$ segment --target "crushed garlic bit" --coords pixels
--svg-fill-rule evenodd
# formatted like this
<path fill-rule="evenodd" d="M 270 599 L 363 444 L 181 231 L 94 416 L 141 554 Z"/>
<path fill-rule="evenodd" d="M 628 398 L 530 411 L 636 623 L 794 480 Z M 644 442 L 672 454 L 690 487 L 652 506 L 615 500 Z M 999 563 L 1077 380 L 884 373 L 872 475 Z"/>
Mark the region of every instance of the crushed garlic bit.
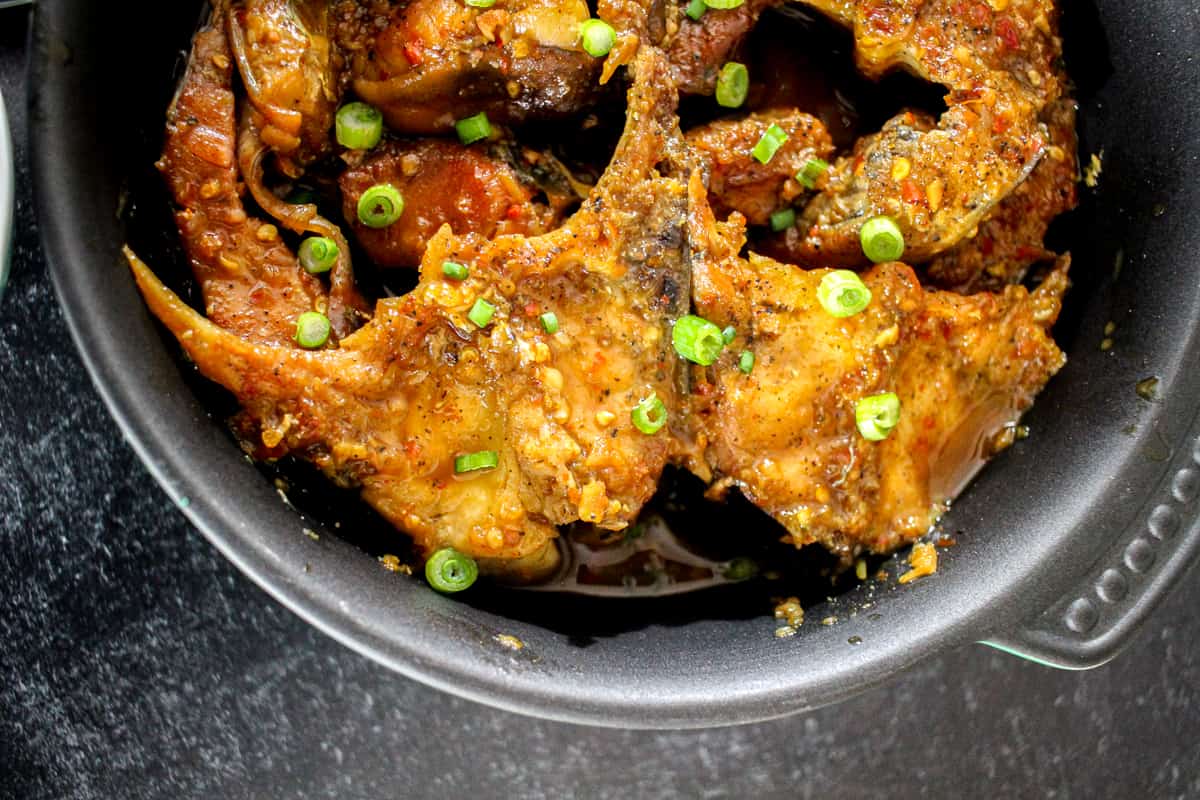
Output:
<path fill-rule="evenodd" d="M 793 596 L 785 599 L 781 601 L 775 606 L 774 613 L 775 618 L 785 620 L 788 626 L 793 628 L 797 628 L 803 623 L 804 615 L 803 609 L 798 598 Z"/>
<path fill-rule="evenodd" d="M 910 570 L 899 577 L 899 583 L 905 584 L 936 572 L 937 568 L 938 558 L 934 545 L 925 542 L 921 542 L 914 545 L 909 557 Z"/>
<path fill-rule="evenodd" d="M 391 572 L 408 575 L 412 575 L 412 569 L 410 565 L 402 563 L 398 557 L 392 554 L 385 554 L 379 558 L 379 561 L 384 568 Z"/>
<path fill-rule="evenodd" d="M 496 642 L 511 650 L 516 651 L 522 650 L 525 646 L 524 642 L 515 636 L 507 634 L 497 634 L 493 637 Z"/>
<path fill-rule="evenodd" d="M 1099 152 L 1091 155 L 1089 163 L 1084 173 L 1084 182 L 1089 188 L 1094 188 L 1098 185 L 1098 181 L 1103 169 L 1102 161 L 1104 154 L 1103 147 Z"/>

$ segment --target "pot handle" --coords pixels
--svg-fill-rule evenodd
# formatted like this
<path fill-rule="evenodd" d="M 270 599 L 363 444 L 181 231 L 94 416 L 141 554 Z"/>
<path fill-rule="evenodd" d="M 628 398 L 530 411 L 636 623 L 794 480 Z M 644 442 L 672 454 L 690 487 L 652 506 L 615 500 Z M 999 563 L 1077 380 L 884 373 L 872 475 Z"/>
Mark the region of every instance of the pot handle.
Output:
<path fill-rule="evenodd" d="M 991 636 L 982 643 L 1046 666 L 1075 670 L 1087 669 L 1102 665 L 1117 655 L 1169 590 L 1195 562 L 1200 548 L 1200 438 L 1188 438 L 1192 446 L 1180 448 L 1163 479 L 1135 524 L 1131 525 L 1070 593 L 1014 630 Z"/>

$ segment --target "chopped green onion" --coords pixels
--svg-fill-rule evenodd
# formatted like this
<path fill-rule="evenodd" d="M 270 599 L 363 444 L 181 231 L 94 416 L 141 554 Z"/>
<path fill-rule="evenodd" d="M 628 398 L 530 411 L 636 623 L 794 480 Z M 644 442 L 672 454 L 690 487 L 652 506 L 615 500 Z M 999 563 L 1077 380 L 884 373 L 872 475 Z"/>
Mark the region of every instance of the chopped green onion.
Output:
<path fill-rule="evenodd" d="M 736 8 L 742 5 L 746 0 L 704 0 L 706 7 L 719 10 L 728 10 Z"/>
<path fill-rule="evenodd" d="M 402 214 L 405 206 L 403 198 L 398 190 L 390 184 L 377 184 L 367 189 L 359 199 L 357 207 L 358 218 L 366 226 L 377 229 L 389 226 L 397 221 Z"/>
<path fill-rule="evenodd" d="M 736 337 L 737 333 L 735 327 L 731 325 L 724 328 L 721 332 L 723 341 L 726 346 L 732 343 Z"/>
<path fill-rule="evenodd" d="M 497 451 L 486 450 L 462 455 L 455 457 L 454 468 L 455 474 L 462 474 L 475 471 L 496 468 L 499 463 L 499 455 Z"/>
<path fill-rule="evenodd" d="M 299 248 L 299 261 L 303 268 L 310 274 L 317 274 L 328 272 L 337 261 L 339 254 L 339 248 L 333 240 L 323 237 L 309 237 L 302 242 Z"/>
<path fill-rule="evenodd" d="M 495 4 L 496 0 L 465 0 L 466 4 L 471 7 L 480 8 L 490 8 Z"/>
<path fill-rule="evenodd" d="M 444 548 L 434 553 L 427 561 L 425 567 L 425 574 L 430 587 L 441 593 L 454 593 L 462 591 L 473 585 L 478 576 L 478 566 L 474 559 L 452 548 Z"/>
<path fill-rule="evenodd" d="M 787 133 L 778 125 L 773 123 L 762 136 L 752 151 L 754 158 L 763 164 L 769 163 L 777 151 L 788 139 Z"/>
<path fill-rule="evenodd" d="M 335 118 L 335 132 L 338 143 L 351 150 L 367 150 L 376 146 L 383 137 L 383 117 L 379 110 L 368 104 L 361 102 L 353 102 L 340 107 Z"/>
<path fill-rule="evenodd" d="M 686 359 L 703 366 L 711 365 L 720 354 L 725 344 L 722 332 L 714 323 L 694 315 L 686 315 L 676 322 L 673 332 L 673 345 L 678 354 Z"/>
<path fill-rule="evenodd" d="M 831 315 L 839 318 L 852 316 L 864 310 L 873 298 L 871 292 L 856 273 L 848 270 L 834 270 L 824 276 L 818 286 L 817 297 L 822 307 Z"/>
<path fill-rule="evenodd" d="M 484 328 L 490 323 L 494 316 L 496 307 L 482 298 L 478 298 L 468 313 L 468 318 L 479 328 Z"/>
<path fill-rule="evenodd" d="M 802 169 L 795 176 L 796 180 L 807 189 L 814 189 L 816 180 L 828 169 L 829 165 L 827 162 L 821 159 L 809 159 Z"/>
<path fill-rule="evenodd" d="M 732 108 L 740 107 L 746 100 L 749 84 L 748 70 L 743 64 L 736 62 L 728 62 L 722 66 L 718 76 L 715 93 L 716 102 L 723 107 Z"/>
<path fill-rule="evenodd" d="M 583 49 L 590 55 L 597 57 L 604 57 L 612 50 L 616 40 L 616 33 L 612 26 L 600 19 L 589 19 L 580 25 L 580 38 Z"/>
<path fill-rule="evenodd" d="M 871 441 L 880 441 L 886 438 L 898 424 L 901 411 L 900 401 L 896 393 L 885 393 L 864 398 L 858 401 L 855 411 L 856 424 L 862 436 Z"/>
<path fill-rule="evenodd" d="M 753 559 L 746 557 L 741 557 L 731 560 L 723 569 L 722 574 L 725 579 L 732 581 L 741 581 L 748 580 L 756 576 L 759 570 L 758 564 Z"/>
<path fill-rule="evenodd" d="M 467 267 L 459 263 L 448 261 L 442 263 L 442 272 L 445 277 L 454 280 L 463 280 L 468 277 L 469 271 Z"/>
<path fill-rule="evenodd" d="M 885 216 L 878 216 L 868 220 L 860 229 L 860 239 L 863 251 L 867 258 L 873 262 L 878 263 L 898 260 L 902 257 L 905 246 L 902 232 L 894 220 Z"/>
<path fill-rule="evenodd" d="M 481 112 L 472 116 L 460 120 L 455 123 L 456 132 L 462 144 L 467 145 L 490 137 L 492 132 L 491 125 L 485 112 Z"/>
<path fill-rule="evenodd" d="M 750 374 L 755 364 L 756 359 L 753 352 L 747 350 L 742 352 L 739 359 L 738 366 L 739 370 L 746 374 Z"/>
<path fill-rule="evenodd" d="M 705 0 L 691 0 L 685 12 L 688 17 L 694 21 L 698 21 L 704 14 L 707 8 Z"/>
<path fill-rule="evenodd" d="M 653 435 L 663 428 L 669 418 L 664 402 L 653 393 L 640 402 L 631 410 L 631 418 L 634 425 L 641 433 L 648 435 Z"/>
<path fill-rule="evenodd" d="M 782 231 L 795 226 L 796 216 L 794 208 L 787 208 L 772 213 L 769 220 L 771 229 L 776 232 Z"/>
<path fill-rule="evenodd" d="M 324 346 L 328 341 L 331 330 L 331 322 L 325 315 L 318 312 L 305 312 L 298 316 L 295 337 L 296 342 L 302 347 L 308 349 L 315 349 Z"/>
<path fill-rule="evenodd" d="M 555 313 L 551 312 L 547 312 L 540 315 L 539 319 L 543 328 L 547 334 L 553 335 L 559 331 L 559 322 Z"/>

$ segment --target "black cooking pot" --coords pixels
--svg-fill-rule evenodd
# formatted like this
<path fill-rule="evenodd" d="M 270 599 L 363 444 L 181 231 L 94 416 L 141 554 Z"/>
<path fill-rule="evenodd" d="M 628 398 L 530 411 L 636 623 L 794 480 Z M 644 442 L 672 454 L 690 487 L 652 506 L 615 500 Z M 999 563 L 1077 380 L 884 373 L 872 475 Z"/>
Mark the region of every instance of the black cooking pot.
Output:
<path fill-rule="evenodd" d="M 572 721 L 629 726 L 699 726 L 752 721 L 830 703 L 872 686 L 939 649 L 979 640 L 1056 667 L 1085 668 L 1109 660 L 1194 559 L 1200 537 L 1196 511 L 1200 485 L 1200 260 L 1195 245 L 1200 224 L 1200 92 L 1200 7 L 1188 2 L 1064 1 L 1069 68 L 1079 85 L 1083 158 L 1102 153 L 1099 183 L 1057 235 L 1074 251 L 1074 286 L 1055 334 L 1071 358 L 1025 419 L 1033 435 L 995 459 L 955 506 L 943 524 L 958 546 L 943 549 L 938 574 L 907 586 L 867 583 L 810 607 L 797 636 L 776 639 L 761 584 L 753 607 L 744 602 L 749 586 L 640 602 L 483 592 L 467 604 L 386 571 L 328 510 L 305 513 L 281 501 L 277 487 L 230 442 L 220 408 L 146 310 L 118 250 L 127 239 L 165 276 L 179 275 L 182 263 L 158 180 L 147 174 L 160 146 L 164 112 L 201 10 L 198 3 L 39 1 L 35 16 L 30 134 L 42 231 L 64 311 L 93 379 L 129 439 L 169 495 L 224 554 L 287 607 L 343 643 L 409 676 L 448 691 L 515 711 Z M 727 537 L 749 536 L 738 517 L 713 513 Z M 526 644 L 517 652 L 495 640 L 509 633 Z M 1138 394 L 1135 385 L 1157 376 L 1157 391 Z"/>

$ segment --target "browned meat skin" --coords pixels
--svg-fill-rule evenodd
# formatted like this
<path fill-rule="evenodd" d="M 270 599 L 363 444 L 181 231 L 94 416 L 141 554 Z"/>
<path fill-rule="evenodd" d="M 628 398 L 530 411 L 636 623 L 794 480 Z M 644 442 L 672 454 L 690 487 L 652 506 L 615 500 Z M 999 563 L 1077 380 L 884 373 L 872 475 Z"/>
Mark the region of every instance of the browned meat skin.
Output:
<path fill-rule="evenodd" d="M 751 224 L 765 225 L 773 212 L 790 206 L 805 189 L 793 178 L 811 158 L 828 158 L 834 147 L 822 123 L 810 115 L 794 110 L 780 109 L 754 113 L 739 119 L 721 120 L 690 130 L 686 141 L 709 167 L 708 199 L 718 217 L 723 219 L 732 211 L 739 211 Z M 751 155 L 754 147 L 772 124 L 776 124 L 788 134 L 788 139 L 767 164 L 761 163 Z"/>
<path fill-rule="evenodd" d="M 449 225 L 456 234 L 476 233 L 488 238 L 507 234 L 536 235 L 555 229 L 561 222 L 566 205 L 576 198 L 557 196 L 535 200 L 541 190 L 533 181 L 519 173 L 508 161 L 490 154 L 484 146 L 465 147 L 443 140 L 390 142 L 374 151 L 360 164 L 347 170 L 340 179 L 345 220 L 353 227 L 355 237 L 378 267 L 414 267 L 419 265 L 428 242 L 443 225 Z M 398 222 L 383 229 L 372 229 L 358 221 L 357 206 L 362 193 L 373 185 L 390 182 L 405 199 L 405 210 Z"/>
<path fill-rule="evenodd" d="M 457 0 L 415 0 L 396 7 L 388 27 L 376 35 L 369 47 L 360 42 L 350 61 L 354 89 L 363 99 L 381 109 L 391 129 L 406 133 L 433 133 L 449 131 L 456 120 L 484 111 L 492 121 L 505 123 L 565 116 L 582 109 L 592 97 L 601 61 L 585 53 L 579 43 L 578 26 L 591 16 L 585 1 L 519 0 L 485 10 L 468 6 Z"/>
<path fill-rule="evenodd" d="M 977 234 L 935 258 L 926 267 L 927 276 L 936 285 L 962 293 L 987 290 L 1000 291 L 1004 285 L 1020 282 L 1032 264 L 1054 260 L 1055 254 L 1045 248 L 1044 238 L 1049 225 L 1058 215 L 1075 207 L 1077 203 L 1077 142 L 1075 130 L 1075 102 L 1069 99 L 1059 99 L 1047 109 L 1045 120 L 1049 128 L 1051 147 L 1028 178 L 997 206 L 980 226 Z"/>
<path fill-rule="evenodd" d="M 1057 13 L 1052 0 L 1010 0 L 1000 13 L 981 0 L 802 0 L 855 30 L 859 67 L 873 76 L 899 66 L 948 88 L 948 109 L 933 130 L 921 131 L 904 124 L 890 124 L 854 157 L 841 158 L 830 171 L 828 187 L 807 208 L 801 223 L 808 231 L 801 261 L 806 264 L 858 266 L 866 263 L 857 237 L 863 221 L 878 214 L 895 217 L 906 236 L 906 260 L 920 264 L 969 236 L 987 213 L 1025 178 L 1044 153 L 1049 138 L 1038 117 L 1044 107 L 1058 97 L 1061 89 L 1054 66 L 1062 47 L 1056 33 Z"/>
<path fill-rule="evenodd" d="M 329 2 L 325 0 L 238 0 L 230 9 L 228 24 L 230 41 L 262 141 L 276 153 L 280 170 L 291 177 L 299 176 L 305 165 L 330 152 L 332 126 L 342 87 L 338 74 L 342 60 L 330 38 Z"/>
<path fill-rule="evenodd" d="M 922 289 L 910 267 L 897 263 L 879 265 L 862 276 L 874 296 L 865 312 L 840 320 L 825 312 L 816 300 L 816 287 L 828 270 L 802 270 L 751 254 L 749 263 L 737 257 L 741 232 L 735 225 L 715 226 L 702 205 L 693 204 L 689 230 L 693 252 L 694 297 L 697 311 L 720 326 L 734 325 L 738 337 L 711 369 L 695 368 L 693 391 L 696 437 L 707 445 L 706 460 L 690 464 L 701 477 L 716 480 L 712 492 L 717 495 L 735 486 L 782 524 L 797 547 L 816 541 L 847 557 L 863 550 L 886 553 L 929 531 L 937 511 L 934 505 L 952 498 L 982 462 L 984 444 L 1005 425 L 1013 422 L 1065 360 L 1046 331 L 1057 316 L 1067 280 L 1065 263 L 1032 295 L 1020 287 L 1008 287 L 1003 294 L 960 295 Z M 882 442 L 868 441 L 857 432 L 854 409 L 858 399 L 888 391 L 898 393 L 903 407 L 899 426 Z M 738 369 L 737 359 L 747 349 L 757 358 L 749 376 Z"/>
<path fill-rule="evenodd" d="M 295 318 L 305 311 L 326 308 L 326 294 L 321 282 L 304 272 L 281 239 L 275 226 L 249 217 L 242 205 L 235 149 L 235 100 L 231 88 L 232 59 L 219 10 L 212 24 L 196 36 L 186 76 L 169 111 L 165 147 L 158 166 L 167 180 L 178 208 L 175 217 L 195 276 L 203 292 L 208 317 L 217 325 L 252 341 L 289 346 L 295 331 Z"/>
<path fill-rule="evenodd" d="M 689 2 L 679 3 L 679 23 L 678 31 L 667 46 L 667 53 L 673 67 L 674 78 L 681 94 L 712 94 L 720 68 L 733 57 L 764 11 L 769 8 L 782 4 L 783 0 L 747 0 L 741 6 L 727 10 L 710 9 L 698 20 L 693 20 L 682 13 Z"/>
<path fill-rule="evenodd" d="M 630 409 L 654 392 L 679 424 L 683 372 L 670 344 L 670 321 L 687 311 L 690 293 L 682 227 L 688 203 L 684 185 L 655 171 L 678 129 L 667 64 L 648 47 L 638 56 L 627 127 L 611 166 L 582 209 L 555 232 L 539 237 L 506 236 L 490 242 L 477 235 L 454 236 L 445 227 L 428 245 L 418 287 L 408 295 L 379 301 L 374 319 L 335 348 L 309 352 L 261 344 L 213 325 L 168 291 L 132 253 L 127 254 L 147 302 L 206 376 L 231 390 L 244 408 L 244 419 L 258 422 L 247 448 L 259 456 L 289 452 L 311 461 L 337 482 L 362 485 L 364 498 L 428 552 L 450 545 L 479 559 L 483 571 L 528 579 L 555 567 L 554 526 L 581 519 L 612 530 L 627 526 L 654 491 L 662 468 L 678 447 L 670 429 L 646 436 L 632 425 Z M 455 476 L 454 457 L 483 450 L 499 452 L 498 469 Z M 481 331 L 466 315 L 481 296 L 496 306 L 495 318 Z M 445 259 L 468 265 L 469 279 L 451 282 L 440 273 Z M 548 336 L 537 320 L 542 311 L 555 311 L 562 329 Z"/>
<path fill-rule="evenodd" d="M 826 192 L 837 178 L 830 175 L 847 164 L 860 163 L 882 138 L 893 136 L 913 137 L 936 129 L 936 120 L 923 112 L 908 110 L 887 121 L 881 131 L 863 136 L 856 141 L 850 153 L 840 158 L 835 166 L 817 179 L 816 185 L 819 190 Z M 810 231 L 802 217 L 796 225 L 785 230 L 762 237 L 754 243 L 755 252 L 778 260 L 810 268 L 817 268 L 830 265 L 822 252 L 814 252 L 810 246 Z M 849 266 L 855 266 L 855 259 L 851 259 Z"/>

